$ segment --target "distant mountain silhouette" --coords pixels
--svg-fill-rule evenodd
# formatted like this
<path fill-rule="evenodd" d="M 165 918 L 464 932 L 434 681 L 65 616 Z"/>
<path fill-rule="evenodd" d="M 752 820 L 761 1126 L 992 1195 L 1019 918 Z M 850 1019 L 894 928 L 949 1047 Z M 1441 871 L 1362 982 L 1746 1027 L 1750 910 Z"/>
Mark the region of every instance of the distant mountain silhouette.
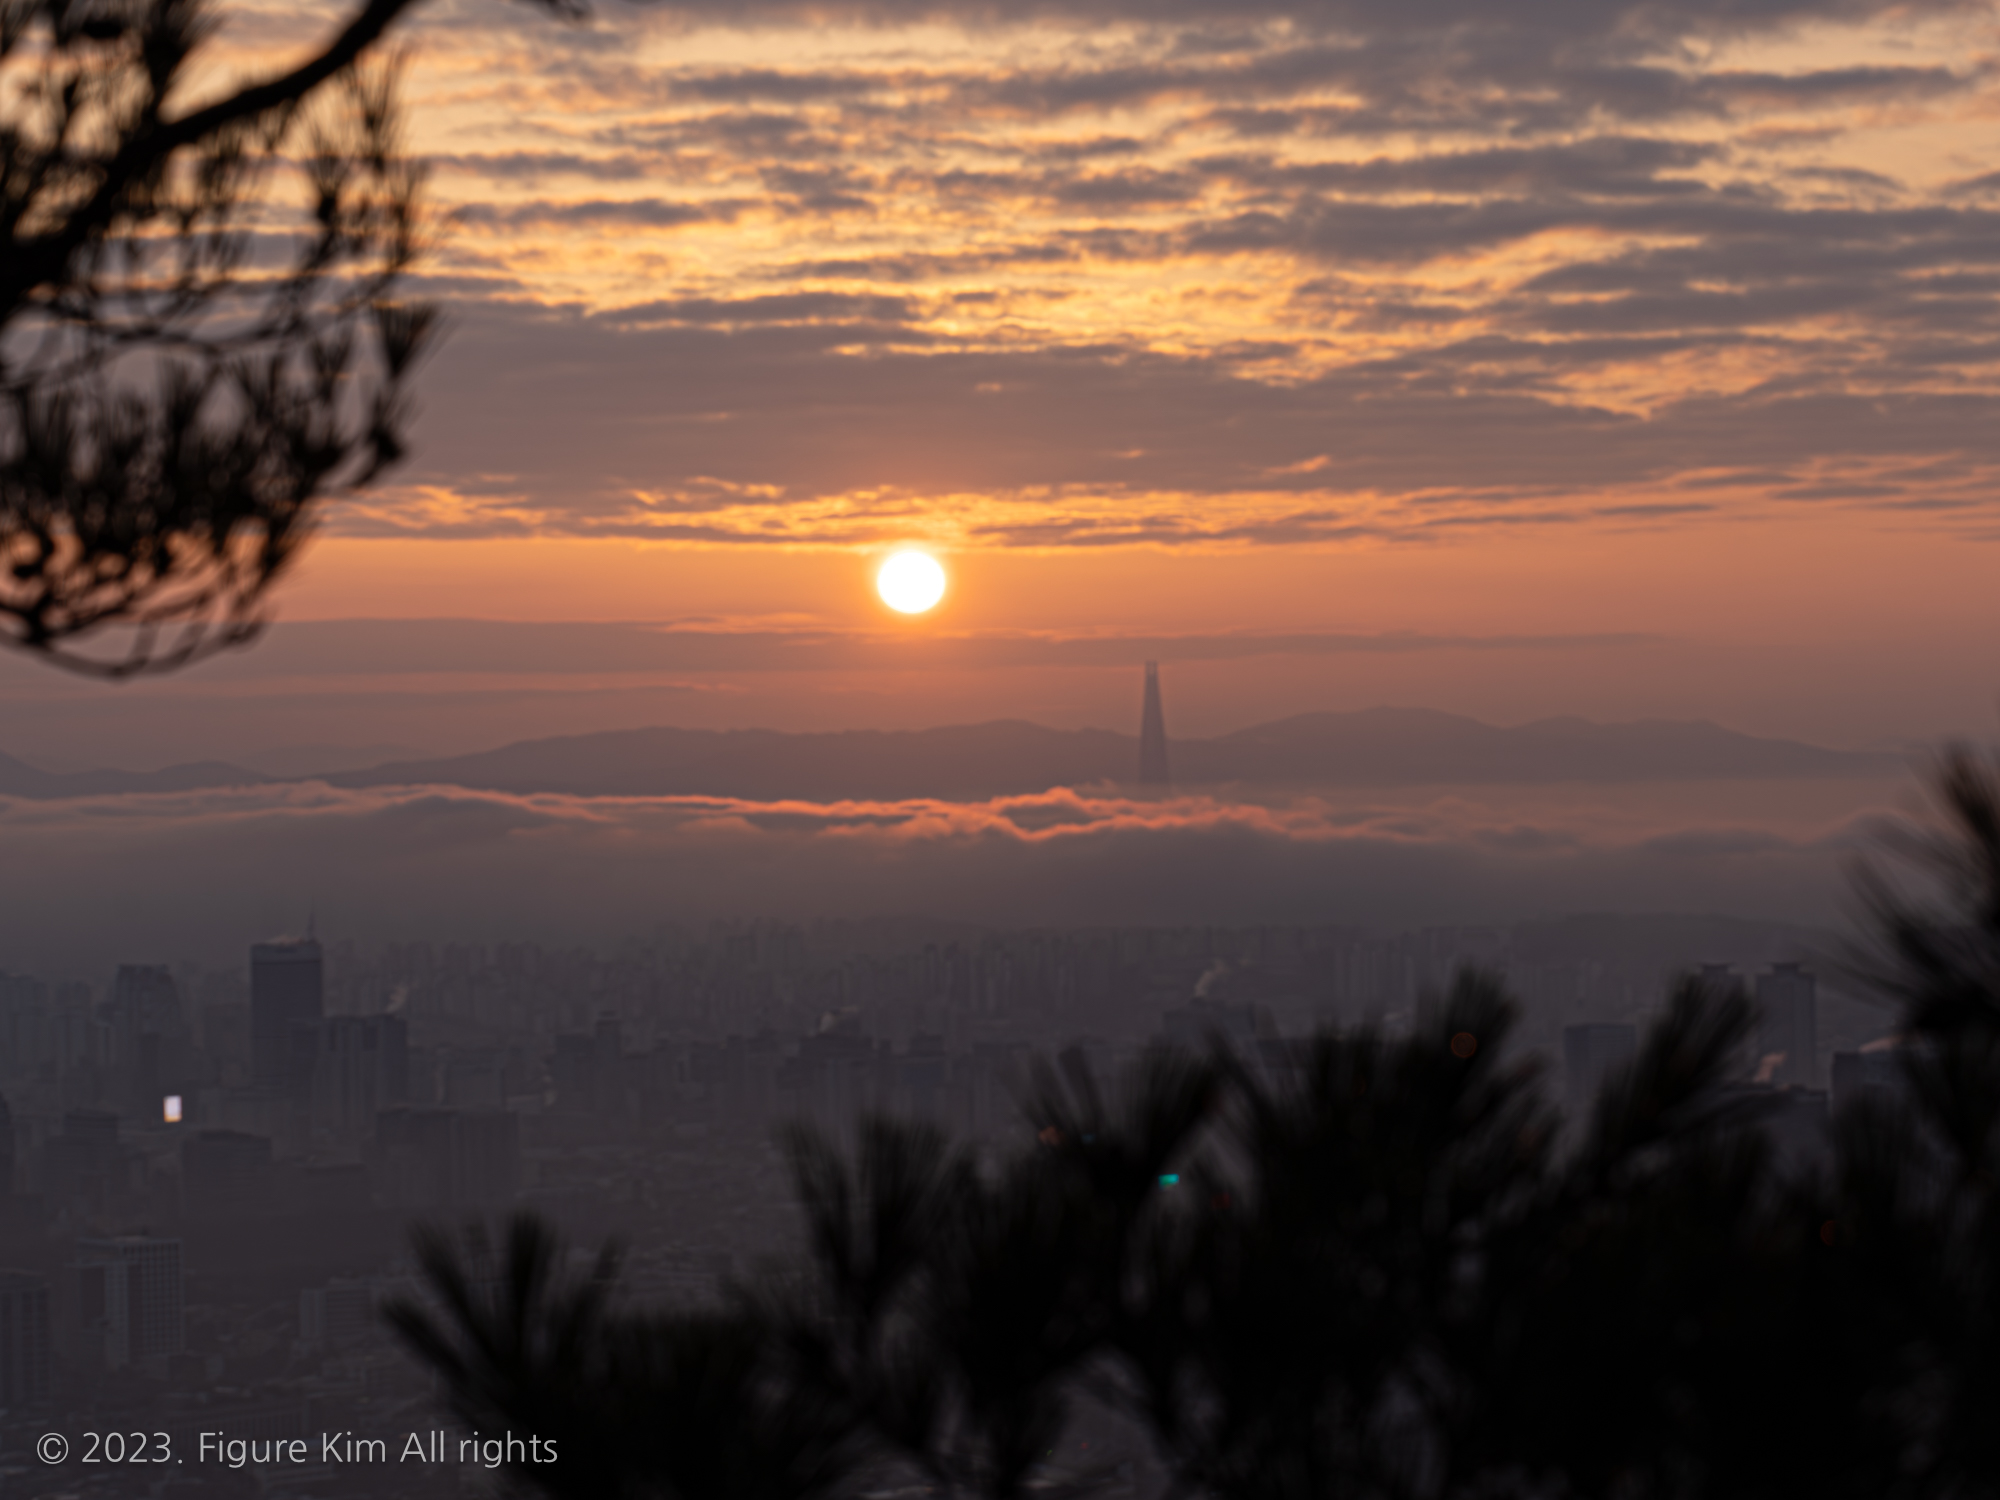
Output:
<path fill-rule="evenodd" d="M 1010 720 L 929 730 L 816 733 L 643 729 L 529 741 L 474 755 L 388 764 L 323 777 L 337 787 L 443 784 L 483 790 L 583 795 L 708 795 L 758 799 L 976 798 L 1037 792 L 1053 787 L 1132 782 L 1138 767 L 1137 737 L 1103 730 L 1063 731 Z M 1737 733 L 1706 722 L 1649 721 L 1610 725 L 1563 717 L 1507 729 L 1429 710 L 1382 708 L 1360 712 L 1307 714 L 1215 738 L 1172 740 L 1174 780 L 1177 786 L 1307 787 L 1583 783 L 1894 775 L 1905 768 L 1901 756 L 1840 751 Z"/>
<path fill-rule="evenodd" d="M 524 741 L 474 755 L 393 762 L 309 778 L 276 777 L 221 762 L 186 763 L 154 771 L 47 772 L 0 753 L 0 796 L 42 800 L 127 793 L 161 793 L 316 778 L 337 786 L 452 785 L 478 790 L 599 796 L 704 795 L 754 799 L 965 799 L 1033 793 L 1059 786 L 1130 785 L 1137 777 L 1138 737 L 1104 730 L 1055 730 L 1016 719 L 925 730 L 800 733 L 653 728 Z M 1431 710 L 1382 708 L 1358 712 L 1306 714 L 1209 739 L 1170 741 L 1176 787 L 1309 788 L 1775 779 L 1896 775 L 1906 767 L 1900 755 L 1851 752 L 1741 734 L 1706 722 L 1663 721 L 1605 725 L 1569 716 L 1508 728 Z"/>
<path fill-rule="evenodd" d="M 1837 751 L 1792 741 L 1756 738 L 1703 721 L 1648 720 L 1625 724 L 1600 724 L 1577 717 L 1553 718 L 1505 729 L 1465 717 L 1423 709 L 1380 708 L 1361 712 L 1305 714 L 1212 739 L 1175 742 L 1176 779 L 1191 782 L 1366 785 L 1672 781 L 1738 778 L 1848 776 L 1894 773 L 1906 766 L 1901 756 Z"/>
<path fill-rule="evenodd" d="M 240 767 L 218 762 L 185 763 L 150 772 L 112 770 L 60 773 L 42 771 L 12 757 L 0 753 L 0 796 L 47 800 L 137 792 L 170 792 L 267 783 L 274 779 Z"/>
<path fill-rule="evenodd" d="M 353 787 L 432 782 L 485 790 L 593 795 L 705 795 L 765 799 L 979 798 L 1128 778 L 1136 764 L 1136 738 L 1100 730 L 1064 731 L 1011 720 L 917 731 L 854 731 L 802 734 L 763 730 L 717 731 L 662 728 L 599 733 L 518 743 L 484 753 L 437 760 L 402 762 L 324 777 L 335 786 Z"/>

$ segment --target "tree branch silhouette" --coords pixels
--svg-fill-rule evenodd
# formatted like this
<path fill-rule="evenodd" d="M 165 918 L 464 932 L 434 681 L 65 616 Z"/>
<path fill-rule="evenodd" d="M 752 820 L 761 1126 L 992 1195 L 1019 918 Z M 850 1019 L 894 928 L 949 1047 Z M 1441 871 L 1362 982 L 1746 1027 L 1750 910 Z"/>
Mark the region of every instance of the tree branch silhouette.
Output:
<path fill-rule="evenodd" d="M 257 636 L 272 586 L 296 560 L 325 497 L 369 484 L 406 456 L 412 375 L 440 331 L 436 308 L 399 299 L 397 286 L 423 249 L 422 168 L 402 150 L 396 59 L 382 57 L 383 38 L 419 0 L 368 0 L 303 64 L 194 108 L 177 109 L 193 63 L 217 24 L 204 0 L 0 0 L 0 566 L 0 642 L 80 672 L 113 679 L 170 670 Z M 305 179 L 306 199 L 288 211 L 268 189 L 290 167 Z M 582 15 L 580 0 L 536 0 L 558 15 Z M 122 651 L 87 647 L 107 632 L 123 632 Z"/>
<path fill-rule="evenodd" d="M 1817 1165 L 1786 1164 L 1764 1127 L 1787 1096 L 1742 1080 L 1755 1014 L 1746 996 L 1690 978 L 1675 986 L 1633 1057 L 1565 1133 L 1532 1061 L 1509 1054 L 1516 1006 L 1495 976 L 1464 973 L 1408 1036 L 1333 1028 L 1247 1057 L 1216 1039 L 1205 1058 L 1151 1052 L 1115 1108 L 1077 1051 L 1031 1070 L 1021 1140 L 983 1163 L 931 1126 L 866 1117 L 845 1153 L 811 1129 L 787 1136 L 806 1231 L 799 1271 L 746 1294 L 722 1323 L 608 1313 L 582 1285 L 560 1291 L 535 1231 L 518 1230 L 503 1294 L 484 1302 L 435 1242 L 424 1265 L 459 1333 L 404 1329 L 467 1416 L 590 1427 L 619 1472 L 588 1476 L 596 1494 L 832 1494 L 901 1473 L 951 1495 L 1090 1495 L 1110 1476 L 1040 1469 L 1084 1394 L 1110 1402 L 1145 1429 L 1177 1495 L 1292 1500 L 1466 1500 L 1604 1495 L 1646 1500 L 1961 1500 L 2000 1493 L 2000 945 L 2000 764 L 1954 751 L 1936 772 L 1937 818 L 1903 827 L 1862 875 L 1874 983 L 1900 1007 L 1902 1084 L 1842 1107 Z M 761 1470 L 700 1434 L 754 1432 Z M 689 1454 L 670 1473 L 659 1433 Z"/>

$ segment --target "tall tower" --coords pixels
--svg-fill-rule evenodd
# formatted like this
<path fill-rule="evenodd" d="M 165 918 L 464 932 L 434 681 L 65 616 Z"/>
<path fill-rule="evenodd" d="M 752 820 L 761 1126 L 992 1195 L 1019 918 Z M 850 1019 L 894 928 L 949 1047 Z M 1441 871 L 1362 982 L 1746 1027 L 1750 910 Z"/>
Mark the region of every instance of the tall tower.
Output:
<path fill-rule="evenodd" d="M 253 1082 L 262 1087 L 294 1091 L 310 1085 L 318 1028 L 324 1016 L 321 947 L 314 938 L 256 944 L 251 947 L 251 1026 Z"/>
<path fill-rule="evenodd" d="M 1140 745 L 1139 785 L 1164 787 L 1170 784 L 1167 745 L 1157 662 L 1148 661 L 1145 665 L 1145 684 Z"/>

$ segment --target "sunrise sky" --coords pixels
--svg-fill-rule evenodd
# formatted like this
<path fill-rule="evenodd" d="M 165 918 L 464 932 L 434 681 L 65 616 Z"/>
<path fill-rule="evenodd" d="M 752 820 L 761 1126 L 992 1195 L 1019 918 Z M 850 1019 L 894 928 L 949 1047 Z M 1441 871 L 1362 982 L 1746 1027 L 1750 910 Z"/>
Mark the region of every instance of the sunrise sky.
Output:
<path fill-rule="evenodd" d="M 385 486 L 330 507 L 262 645 L 161 681 L 108 689 L 13 659 L 0 664 L 9 753 L 60 769 L 224 758 L 286 774 L 634 725 L 889 729 L 1019 716 L 1052 725 L 1137 728 L 1140 663 L 1162 661 L 1171 734 L 1212 734 L 1311 710 L 1412 704 L 1513 724 L 1545 716 L 1691 718 L 1846 747 L 1902 747 L 1993 728 L 1999 629 L 2000 15 L 1992 5 L 1851 0 L 1445 0 L 1338 3 L 617 3 L 573 24 L 504 0 L 431 0 L 405 30 L 409 147 L 429 159 L 438 238 L 412 289 L 446 305 L 451 335 L 422 375 L 414 459 Z M 268 73 L 336 22 L 337 6 L 229 4 L 210 76 Z M 892 547 L 915 543 L 946 563 L 952 588 L 930 615 L 898 617 L 875 598 L 870 573 Z"/>
<path fill-rule="evenodd" d="M 1750 3 L 1121 4 L 603 4 L 581 25 L 498 0 L 434 0 L 408 29 L 408 143 L 431 161 L 440 235 L 418 289 L 448 305 L 453 335 L 423 376 L 417 456 L 387 487 L 338 505 L 280 603 L 284 620 L 626 621 L 740 635 L 720 672 L 709 640 L 638 669 L 551 647 L 533 674 L 482 661 L 474 684 L 441 670 L 422 692 L 515 692 L 540 708 L 441 725 L 350 720 L 350 737 L 465 748 L 564 723 L 928 724 L 1000 714 L 1125 726 L 1137 661 L 1168 661 L 1175 729 L 1213 731 L 1311 708 L 1418 702 L 1512 722 L 1546 713 L 1693 716 L 1846 744 L 1900 744 L 1991 720 L 1996 447 L 1993 363 L 2000 205 L 1995 12 L 1988 4 Z M 231 5 L 214 63 L 241 76 L 264 71 L 333 23 L 335 7 Z M 933 546 L 953 572 L 946 605 L 917 623 L 892 618 L 867 587 L 871 562 L 906 541 Z M 312 694 L 409 690 L 413 660 L 359 646 L 317 668 Z M 278 654 L 190 675 L 176 699 L 290 672 Z"/>

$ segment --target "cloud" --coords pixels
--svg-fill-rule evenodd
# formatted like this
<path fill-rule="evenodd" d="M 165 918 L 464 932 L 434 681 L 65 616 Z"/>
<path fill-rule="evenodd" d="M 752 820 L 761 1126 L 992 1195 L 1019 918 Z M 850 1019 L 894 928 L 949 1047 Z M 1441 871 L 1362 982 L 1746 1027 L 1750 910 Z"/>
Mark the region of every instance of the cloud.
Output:
<path fill-rule="evenodd" d="M 350 793 L 309 786 L 0 806 L 10 852 L 0 892 L 14 918 L 0 951 L 0 968 L 91 974 L 120 959 L 235 958 L 246 940 L 317 911 L 322 933 L 379 941 L 410 937 L 612 942 L 666 921 L 749 914 L 797 918 L 903 913 L 1004 926 L 1206 922 L 1419 923 L 1512 920 L 1568 910 L 1715 911 L 1788 920 L 1825 920 L 1839 903 L 1840 871 L 1827 838 L 1725 828 L 1656 848 L 1649 833 L 1533 821 L 1448 799 L 1422 804 L 1222 803 L 1194 797 L 1145 802 L 1062 791 L 979 803 L 752 803 L 720 798 L 592 799 L 499 796 L 443 788 Z"/>
<path fill-rule="evenodd" d="M 495 153 L 432 153 L 426 158 L 433 169 L 497 181 L 533 181 L 566 176 L 576 176 L 594 180 L 631 181 L 646 178 L 656 166 L 652 159 L 632 154 L 617 156 L 555 151 L 516 151 Z"/>
<path fill-rule="evenodd" d="M 538 201 L 504 206 L 469 204 L 458 207 L 454 214 L 464 224 L 484 227 L 550 225 L 581 227 L 616 226 L 646 228 L 672 228 L 690 224 L 732 219 L 740 210 L 740 205 L 712 205 L 648 199 L 614 200 L 601 199 L 565 202 Z"/>
<path fill-rule="evenodd" d="M 630 327 L 657 326 L 669 324 L 722 325 L 771 323 L 854 322 L 908 323 L 916 314 L 916 302 L 906 296 L 829 292 L 767 294 L 740 298 L 694 298 L 652 302 L 616 309 L 600 316 L 607 322 Z"/>
<path fill-rule="evenodd" d="M 1901 378 L 1893 344 L 1852 374 L 1876 388 L 1851 390 L 1840 351 L 1817 345 L 1821 369 L 1730 392 L 1687 391 L 1635 412 L 1571 393 L 1566 382 L 1623 362 L 1743 346 L 1741 324 L 1880 304 L 1888 294 L 1809 289 L 1616 298 L 1541 312 L 1540 322 L 1577 325 L 1583 339 L 1455 340 L 1301 378 L 1247 371 L 1236 353 L 1160 353 L 1125 345 L 955 349 L 919 321 L 907 296 L 840 292 L 653 303 L 604 313 L 460 304 L 455 338 L 434 363 L 410 481 L 451 498 L 441 512 L 408 491 L 343 507 L 336 524 L 360 534 L 501 535 L 529 531 L 728 542 L 872 542 L 904 527 L 910 505 L 921 505 L 934 529 L 1005 544 L 1282 542 L 1413 534 L 1507 517 L 1575 520 L 1697 474 L 1813 469 L 1816 484 L 1870 484 L 1873 466 L 1957 454 L 1990 483 L 2000 462 L 2000 401 L 1966 382 L 1935 383 L 1925 361 Z M 1633 333 L 1674 329 L 1656 349 Z M 1721 324 L 1719 340 L 1686 330 Z M 552 383 L 552 368 L 582 373 Z"/>
<path fill-rule="evenodd" d="M 1992 530 L 2000 227 L 1990 175 L 1964 156 L 2000 85 L 1981 5 L 1950 0 L 1543 0 L 1395 5 L 1383 0 L 1083 0 L 1075 5 L 949 0 L 666 0 L 565 27 L 476 0 L 439 0 L 419 18 L 411 119 L 437 164 L 436 197 L 459 218 L 425 273 L 451 306 L 454 338 L 425 372 L 418 455 L 402 490 L 341 511 L 349 532 L 442 537 L 562 534 L 765 545 L 868 543 L 917 505 L 949 536 L 1033 547 L 1329 545 L 1513 526 L 1676 525 L 1661 494 L 1718 472 L 1805 472 L 1802 487 L 1718 486 L 1717 513 L 1835 506 L 1973 535 Z M 1944 454 L 1971 468 L 1916 495 L 1872 471 Z M 275 5 L 251 12 L 249 39 L 266 44 L 299 19 Z"/>

